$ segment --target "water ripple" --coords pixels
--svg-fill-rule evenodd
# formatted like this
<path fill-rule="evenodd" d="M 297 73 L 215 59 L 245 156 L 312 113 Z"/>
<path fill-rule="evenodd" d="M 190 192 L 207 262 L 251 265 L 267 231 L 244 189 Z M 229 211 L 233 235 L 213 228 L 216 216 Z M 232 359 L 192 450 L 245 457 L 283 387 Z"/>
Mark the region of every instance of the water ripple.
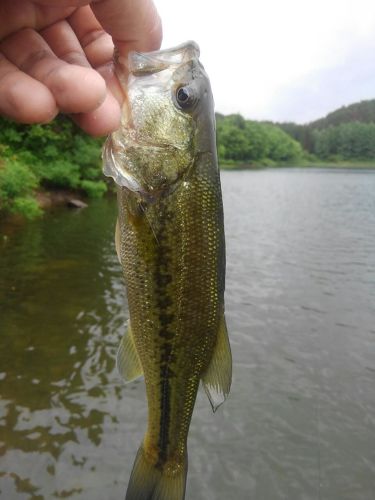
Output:
<path fill-rule="evenodd" d="M 228 259 L 226 307 L 234 360 L 233 388 L 227 403 L 213 416 L 205 394 L 199 393 L 189 438 L 189 475 L 186 499 L 227 500 L 313 500 L 370 500 L 375 490 L 375 455 L 371 436 L 375 435 L 374 338 L 375 214 L 374 209 L 375 176 L 373 172 L 281 170 L 246 172 L 222 172 Z M 77 500 L 116 500 L 122 497 L 145 426 L 147 409 L 142 381 L 124 386 L 115 370 L 115 354 L 128 317 L 122 276 L 113 244 L 116 209 L 114 201 L 102 200 L 76 215 L 59 210 L 17 231 L 12 231 L 0 251 L 0 324 L 1 332 L 0 369 L 0 497 L 11 500 L 65 498 Z"/>

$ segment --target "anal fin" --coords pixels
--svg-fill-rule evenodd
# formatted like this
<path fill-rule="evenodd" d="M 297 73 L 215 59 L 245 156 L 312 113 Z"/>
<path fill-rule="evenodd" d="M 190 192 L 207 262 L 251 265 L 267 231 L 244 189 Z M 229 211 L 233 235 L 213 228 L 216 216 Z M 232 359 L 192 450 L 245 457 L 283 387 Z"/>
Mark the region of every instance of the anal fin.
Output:
<path fill-rule="evenodd" d="M 130 382 L 138 378 L 143 375 L 143 371 L 139 357 L 135 346 L 130 324 L 130 321 L 128 324 L 128 329 L 121 340 L 117 354 L 117 368 L 120 374 L 126 382 Z"/>
<path fill-rule="evenodd" d="M 216 345 L 209 365 L 202 377 L 203 386 L 211 404 L 214 413 L 220 405 L 225 401 L 230 391 L 232 376 L 232 359 L 231 352 L 224 313 L 221 318 Z"/>

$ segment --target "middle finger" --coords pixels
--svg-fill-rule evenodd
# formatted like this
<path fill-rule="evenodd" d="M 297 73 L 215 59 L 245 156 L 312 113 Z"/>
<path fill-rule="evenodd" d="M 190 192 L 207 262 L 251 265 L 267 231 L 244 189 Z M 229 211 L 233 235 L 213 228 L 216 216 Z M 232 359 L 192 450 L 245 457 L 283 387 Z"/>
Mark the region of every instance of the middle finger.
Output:
<path fill-rule="evenodd" d="M 91 66 L 75 33 L 67 21 L 63 20 L 55 23 L 39 32 L 40 34 L 57 57 L 68 63 L 86 67 L 91 67 Z"/>

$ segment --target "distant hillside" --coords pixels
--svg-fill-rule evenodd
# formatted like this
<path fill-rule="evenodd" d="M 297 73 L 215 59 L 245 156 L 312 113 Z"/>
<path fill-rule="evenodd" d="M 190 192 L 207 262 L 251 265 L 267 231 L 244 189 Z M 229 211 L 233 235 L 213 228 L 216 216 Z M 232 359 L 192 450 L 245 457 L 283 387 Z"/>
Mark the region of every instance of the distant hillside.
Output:
<path fill-rule="evenodd" d="M 351 123 L 357 123 L 368 124 L 375 123 L 375 99 L 363 101 L 342 107 L 330 113 L 325 117 L 314 121 L 307 124 L 301 125 L 291 122 L 286 122 L 276 123 L 279 127 L 300 143 L 304 149 L 310 152 L 315 152 L 315 145 L 316 131 Z"/>
<path fill-rule="evenodd" d="M 311 128 L 318 128 L 320 129 L 325 128 L 331 125 L 335 126 L 344 123 L 354 122 L 369 123 L 375 122 L 375 99 L 371 100 L 366 100 L 346 106 L 344 106 L 330 113 L 326 117 L 314 121 L 306 125 Z"/>

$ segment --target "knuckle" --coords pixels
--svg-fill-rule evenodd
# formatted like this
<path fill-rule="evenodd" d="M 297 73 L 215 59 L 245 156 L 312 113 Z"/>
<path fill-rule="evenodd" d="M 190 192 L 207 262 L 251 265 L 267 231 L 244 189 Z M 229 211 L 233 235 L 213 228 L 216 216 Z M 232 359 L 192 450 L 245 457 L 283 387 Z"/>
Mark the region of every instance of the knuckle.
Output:
<path fill-rule="evenodd" d="M 30 53 L 19 66 L 20 70 L 26 73 L 30 73 L 32 69 L 38 65 L 41 61 L 54 58 L 49 49 L 45 48 L 40 49 Z"/>

